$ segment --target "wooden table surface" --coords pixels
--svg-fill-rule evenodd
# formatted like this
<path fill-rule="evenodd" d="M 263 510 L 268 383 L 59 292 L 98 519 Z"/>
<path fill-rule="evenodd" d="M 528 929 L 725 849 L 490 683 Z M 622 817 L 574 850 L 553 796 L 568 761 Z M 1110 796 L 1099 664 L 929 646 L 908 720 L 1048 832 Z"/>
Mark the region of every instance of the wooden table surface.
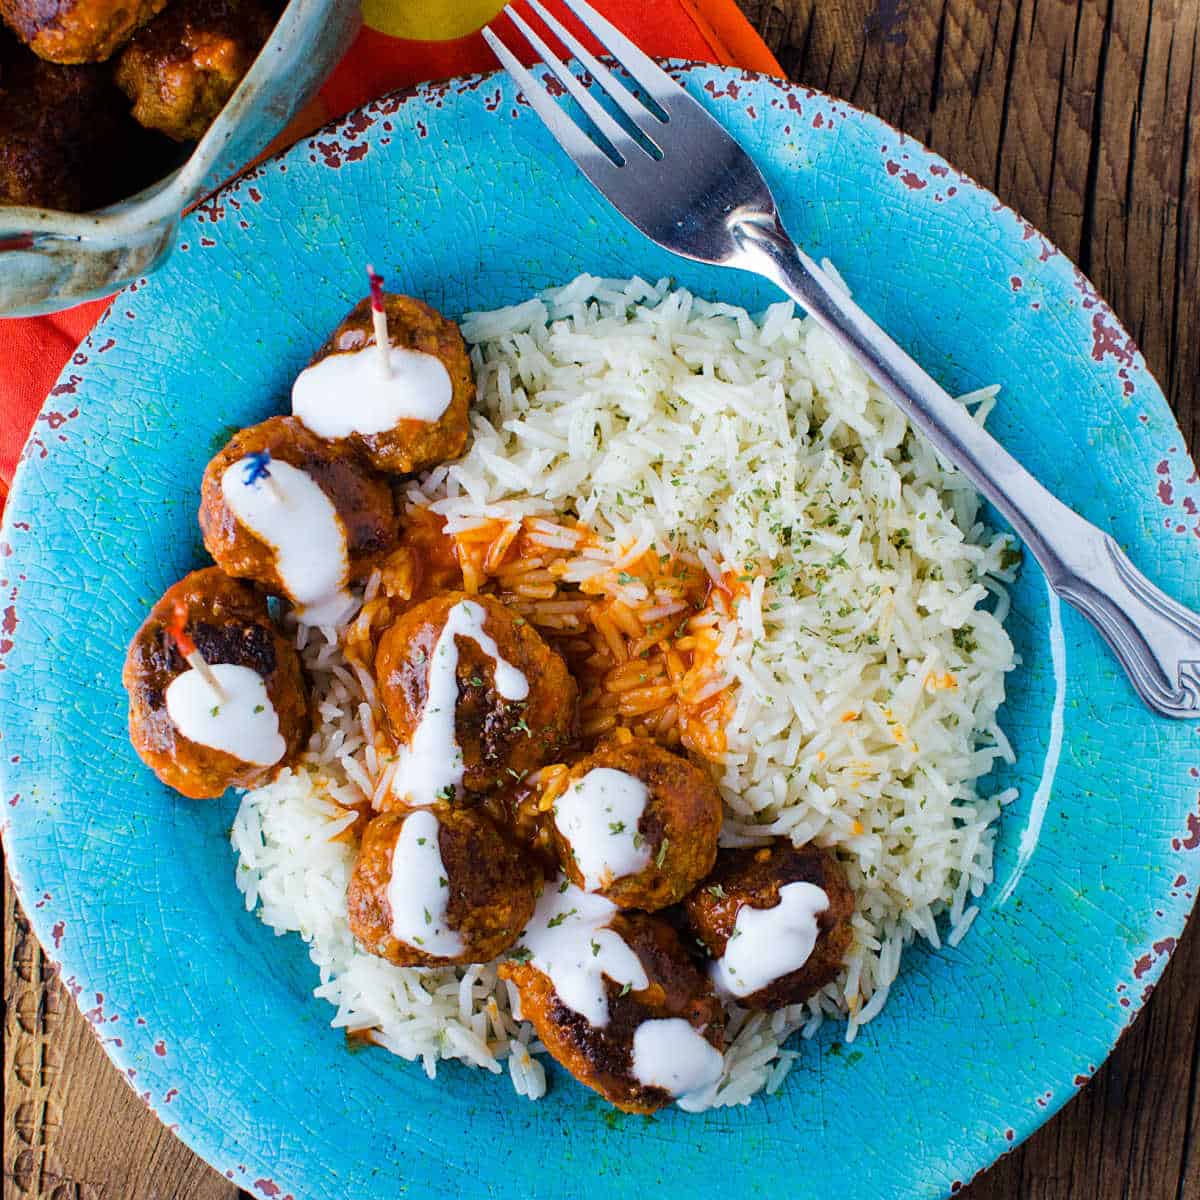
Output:
<path fill-rule="evenodd" d="M 850 100 L 932 146 L 1025 215 L 1083 268 L 1130 329 L 1166 392 L 1194 455 L 1200 444 L 1200 0 L 739 0 L 792 78 Z M 4 877 L 4 1199 L 9 1200 L 234 1200 L 239 1190 L 196 1158 L 148 1113 L 106 1059 L 29 932 Z M 1194 920 L 1147 1008 L 1106 1065 L 1057 1118 L 959 1194 L 967 1200 L 1200 1200 L 1200 937 Z"/>

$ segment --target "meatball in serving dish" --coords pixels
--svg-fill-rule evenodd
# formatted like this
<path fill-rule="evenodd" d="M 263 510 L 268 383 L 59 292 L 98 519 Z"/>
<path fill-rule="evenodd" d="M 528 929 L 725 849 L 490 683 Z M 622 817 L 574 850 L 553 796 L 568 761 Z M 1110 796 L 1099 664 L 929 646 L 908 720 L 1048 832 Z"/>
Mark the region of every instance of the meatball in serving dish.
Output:
<path fill-rule="evenodd" d="M 0 26 L 0 204 L 43 206 L 80 212 L 103 205 L 126 188 L 137 190 L 169 169 L 172 152 L 132 118 L 126 98 L 103 65 L 64 66 L 33 55 L 6 30 Z"/>
<path fill-rule="evenodd" d="M 105 62 L 139 29 L 160 13 L 169 0 L 0 0 L 0 17 L 37 57 L 62 64 Z"/>
<path fill-rule="evenodd" d="M 171 0 L 170 7 L 135 33 L 117 57 L 113 78 L 132 103 L 132 115 L 140 124 L 180 142 L 199 139 L 229 100 L 267 39 L 282 7 L 274 0 Z"/>
<path fill-rule="evenodd" d="M 181 212 L 226 177 L 232 164 L 249 163 L 308 101 L 347 48 L 362 19 L 357 0 L 142 0 L 118 5 L 110 0 L 1 0 L 0 5 L 0 244 L 0 315 L 33 315 L 109 294 L 152 270 L 171 251 Z"/>
<path fill-rule="evenodd" d="M 130 3 L 107 0 L 0 0 L 0 16 L 8 27 L 0 70 L 0 161 L 19 156 L 46 164 L 40 172 L 28 171 L 18 182 L 9 171 L 0 176 L 0 203 L 85 212 L 133 194 L 177 165 L 180 156 L 161 135 L 178 142 L 199 140 L 228 101 L 264 45 L 283 8 L 282 0 L 140 0 Z"/>
<path fill-rule="evenodd" d="M 336 962 L 324 963 L 346 1030 L 402 1054 L 427 1056 L 410 1020 L 379 1015 L 378 984 L 402 1007 L 416 994 L 432 1012 L 439 996 L 458 996 L 439 1045 L 483 1066 L 506 1054 L 518 1088 L 535 1095 L 534 1039 L 576 1079 L 625 1112 L 710 1108 L 728 1079 L 726 1024 L 808 1002 L 839 973 L 853 938 L 854 897 L 832 852 L 778 838 L 755 847 L 720 849 L 726 809 L 717 781 L 728 687 L 719 672 L 711 629 L 733 594 L 689 555 L 614 547 L 579 520 L 492 516 L 454 526 L 425 495 L 419 467 L 443 477 L 470 443 L 474 367 L 455 324 L 412 297 L 386 295 L 372 272 L 373 300 L 357 306 L 294 382 L 293 410 L 236 432 L 209 463 L 200 482 L 199 528 L 215 563 L 170 588 L 132 640 L 125 672 L 133 745 L 163 782 L 192 799 L 248 788 L 233 833 L 270 858 L 289 821 L 328 821 L 326 875 L 285 885 L 298 897 L 335 890 L 342 933 Z"/>

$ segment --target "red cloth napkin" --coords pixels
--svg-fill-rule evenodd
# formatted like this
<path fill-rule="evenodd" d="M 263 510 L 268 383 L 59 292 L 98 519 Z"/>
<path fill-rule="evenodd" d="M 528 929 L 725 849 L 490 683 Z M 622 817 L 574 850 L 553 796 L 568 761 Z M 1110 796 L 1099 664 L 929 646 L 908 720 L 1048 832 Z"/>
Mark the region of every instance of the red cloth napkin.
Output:
<path fill-rule="evenodd" d="M 427 0 L 414 10 L 410 0 L 365 0 L 364 13 L 367 24 L 318 95 L 273 144 L 272 150 L 289 144 L 331 119 L 382 93 L 418 82 L 495 69 L 494 59 L 478 32 L 436 40 L 393 36 L 387 31 L 445 33 L 468 11 L 486 20 L 500 8 L 504 0 Z M 80 340 L 88 333 L 109 302 L 102 299 L 45 317 L 0 320 L 0 506 L 4 501 L 22 447 L 41 405 Z M 781 68 L 732 0 L 592 0 L 595 6 L 651 55 L 701 60 L 782 75 Z M 509 46 L 524 48 L 524 40 L 508 27 L 499 30 Z"/>

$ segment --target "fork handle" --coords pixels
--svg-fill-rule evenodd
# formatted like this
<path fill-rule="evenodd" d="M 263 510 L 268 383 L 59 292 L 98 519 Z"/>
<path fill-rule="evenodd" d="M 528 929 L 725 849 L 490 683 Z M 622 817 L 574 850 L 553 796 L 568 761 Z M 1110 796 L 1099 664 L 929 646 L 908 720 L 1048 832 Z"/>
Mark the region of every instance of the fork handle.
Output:
<path fill-rule="evenodd" d="M 1093 624 L 1121 662 L 1140 697 L 1152 709 L 1168 717 L 1193 718 L 1200 714 L 1200 617 L 1168 597 L 1136 569 L 1112 537 L 1085 520 L 1047 490 L 907 354 L 808 256 L 798 248 L 776 220 L 750 218 L 737 221 L 733 232 L 741 251 L 733 265 L 761 274 L 781 287 L 852 356 L 948 461 L 961 470 L 1009 521 L 1042 567 L 1053 590 Z"/>

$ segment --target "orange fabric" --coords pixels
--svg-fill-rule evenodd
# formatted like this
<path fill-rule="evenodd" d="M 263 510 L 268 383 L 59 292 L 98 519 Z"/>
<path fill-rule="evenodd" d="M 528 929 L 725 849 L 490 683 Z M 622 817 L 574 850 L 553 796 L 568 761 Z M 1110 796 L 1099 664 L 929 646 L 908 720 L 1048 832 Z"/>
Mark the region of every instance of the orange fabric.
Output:
<path fill-rule="evenodd" d="M 366 25 L 316 97 L 272 144 L 271 151 L 282 148 L 328 121 L 384 92 L 431 80 L 496 69 L 494 59 L 478 32 L 448 40 L 414 40 L 395 38 Z M 5 496 L 25 438 L 47 394 L 76 347 L 104 310 L 107 301 L 98 301 L 47 317 L 0 320 L 0 504 Z M 593 0 L 594 5 L 650 54 L 742 66 L 765 73 L 783 74 L 778 64 L 732 0 Z M 494 21 L 497 30 L 511 47 L 525 49 L 526 62 L 531 57 L 522 39 L 502 16 Z"/>

